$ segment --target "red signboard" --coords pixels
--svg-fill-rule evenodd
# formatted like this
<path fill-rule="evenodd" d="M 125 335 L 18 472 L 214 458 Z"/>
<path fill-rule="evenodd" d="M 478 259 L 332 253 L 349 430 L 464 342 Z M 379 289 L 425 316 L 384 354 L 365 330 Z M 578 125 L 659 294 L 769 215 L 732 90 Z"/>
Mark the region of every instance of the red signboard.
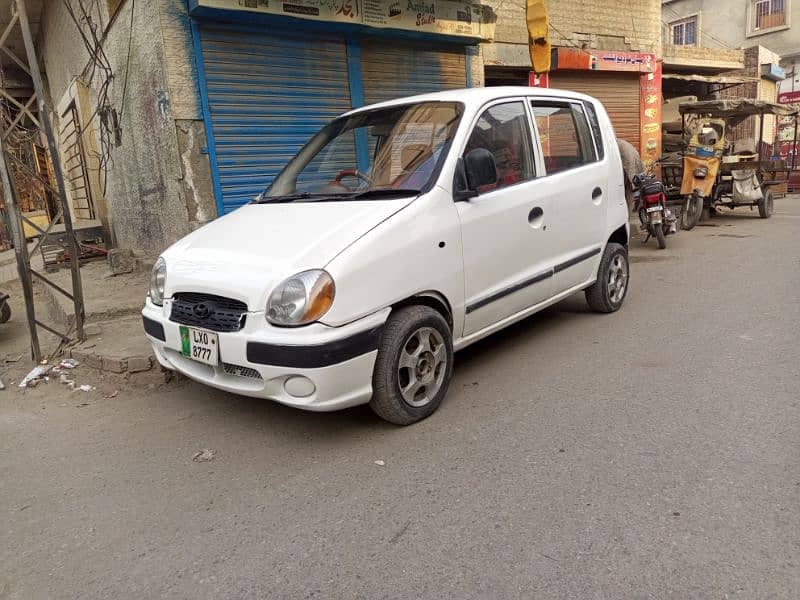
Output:
<path fill-rule="evenodd" d="M 782 104 L 800 103 L 800 91 L 794 91 L 792 92 L 786 92 L 778 94 L 778 102 Z"/>
<path fill-rule="evenodd" d="M 549 88 L 549 73 L 538 74 L 534 73 L 532 70 L 529 74 L 529 86 L 534 87 Z"/>
<path fill-rule="evenodd" d="M 617 51 L 586 50 L 574 48 L 557 48 L 554 53 L 554 57 L 552 69 L 611 71 L 621 71 L 651 73 L 656 70 L 656 60 L 653 54 Z"/>
<path fill-rule="evenodd" d="M 660 157 L 662 141 L 662 62 L 656 62 L 652 55 L 647 56 L 651 56 L 655 65 L 654 72 L 640 74 L 640 152 L 643 162 L 647 165 L 651 164 Z"/>

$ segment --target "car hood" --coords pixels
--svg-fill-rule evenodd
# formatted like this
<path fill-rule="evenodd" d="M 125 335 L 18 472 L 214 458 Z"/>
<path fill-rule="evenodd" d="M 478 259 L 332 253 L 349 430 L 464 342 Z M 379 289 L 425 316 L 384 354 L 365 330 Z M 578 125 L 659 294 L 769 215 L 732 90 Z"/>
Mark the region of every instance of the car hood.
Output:
<path fill-rule="evenodd" d="M 169 297 L 178 292 L 203 292 L 237 299 L 246 302 L 250 311 L 263 311 L 269 292 L 283 279 L 306 269 L 323 268 L 335 257 L 360 237 L 412 202 L 414 198 L 394 199 L 377 201 L 307 202 L 276 204 L 246 205 L 188 235 L 169 248 L 163 255 L 167 265 L 165 296 Z"/>

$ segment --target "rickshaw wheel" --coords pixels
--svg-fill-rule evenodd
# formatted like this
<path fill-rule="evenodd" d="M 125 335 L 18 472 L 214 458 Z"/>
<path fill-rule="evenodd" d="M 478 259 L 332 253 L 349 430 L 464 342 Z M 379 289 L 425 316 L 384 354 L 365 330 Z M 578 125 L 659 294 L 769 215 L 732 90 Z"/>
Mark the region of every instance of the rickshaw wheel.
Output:
<path fill-rule="evenodd" d="M 691 230 L 696 226 L 700 219 L 704 203 L 702 194 L 696 192 L 687 197 L 681 214 L 681 227 L 686 230 Z"/>
<path fill-rule="evenodd" d="M 774 203 L 773 198 L 772 192 L 769 190 L 767 190 L 762 199 L 758 201 L 758 206 L 759 216 L 764 219 L 768 218 L 772 215 Z"/>

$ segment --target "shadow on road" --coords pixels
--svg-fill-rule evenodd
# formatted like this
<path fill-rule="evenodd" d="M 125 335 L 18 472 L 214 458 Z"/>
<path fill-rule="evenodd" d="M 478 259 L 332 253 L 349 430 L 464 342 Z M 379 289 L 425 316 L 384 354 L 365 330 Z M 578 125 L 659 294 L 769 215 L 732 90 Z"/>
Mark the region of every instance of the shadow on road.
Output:
<path fill-rule="evenodd" d="M 312 434 L 316 442 L 323 441 L 335 442 L 336 438 L 345 439 L 354 434 L 399 431 L 397 427 L 381 420 L 365 405 L 333 412 L 317 413 L 293 408 L 268 400 L 241 396 L 212 389 L 198 383 L 189 381 L 181 386 L 182 394 L 195 404 L 198 412 L 208 411 L 210 418 L 217 419 L 221 417 L 232 419 L 226 425 L 235 429 L 266 429 L 282 432 L 284 436 L 305 440 Z M 586 305 L 582 293 L 578 293 L 553 306 L 546 309 L 484 339 L 457 353 L 455 357 L 454 381 L 472 368 L 478 367 L 482 361 L 504 355 L 512 356 L 524 347 L 546 338 L 566 322 L 585 316 L 594 316 Z M 449 395 L 457 394 L 457 387 L 451 386 Z"/>

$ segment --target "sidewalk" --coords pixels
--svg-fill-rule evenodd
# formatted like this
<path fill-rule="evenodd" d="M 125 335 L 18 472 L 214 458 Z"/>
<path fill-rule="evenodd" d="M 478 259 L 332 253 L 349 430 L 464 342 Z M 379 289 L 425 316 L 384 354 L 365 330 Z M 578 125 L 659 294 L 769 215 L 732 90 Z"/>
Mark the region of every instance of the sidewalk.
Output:
<path fill-rule="evenodd" d="M 15 251 L 11 249 L 0 252 L 0 285 L 16 280 L 18 276 Z M 42 257 L 40 252 L 37 252 L 30 258 L 33 268 L 40 272 L 43 268 Z M 33 248 L 34 244 L 32 241 L 29 245 L 29 252 Z"/>
<path fill-rule="evenodd" d="M 148 288 L 149 274 L 142 270 L 116 276 L 112 276 L 105 261 L 85 263 L 81 268 L 82 283 L 85 306 L 85 325 L 86 341 L 70 347 L 66 353 L 89 367 L 116 373 L 131 373 L 149 370 L 156 364 L 149 344 L 143 332 L 140 314 Z M 37 308 L 40 314 L 45 310 L 50 321 L 60 330 L 72 328 L 74 321 L 74 306 L 72 300 L 40 281 L 35 280 L 34 286 L 44 300 Z M 71 271 L 67 268 L 46 275 L 54 284 L 71 291 Z"/>

